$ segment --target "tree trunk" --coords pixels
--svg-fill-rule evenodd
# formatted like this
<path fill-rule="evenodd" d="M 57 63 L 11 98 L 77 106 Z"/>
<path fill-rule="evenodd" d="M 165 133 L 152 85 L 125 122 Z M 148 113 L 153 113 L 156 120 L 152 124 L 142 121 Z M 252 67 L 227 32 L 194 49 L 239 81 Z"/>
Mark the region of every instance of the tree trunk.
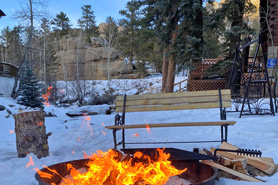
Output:
<path fill-rule="evenodd" d="M 268 6 L 269 0 L 260 0 L 260 29 L 264 31 L 263 33 L 262 32 L 262 37 L 263 41 L 267 41 L 263 44 L 267 44 L 268 36 L 267 36 L 269 31 L 271 31 L 268 28 L 268 20 L 269 22 L 268 18 L 269 18 L 268 12 L 270 11 L 269 8 L 269 4 Z M 265 45 L 265 48 L 267 48 L 267 45 Z M 265 31 L 263 30 L 267 30 Z"/>
<path fill-rule="evenodd" d="M 16 141 L 18 157 L 24 157 L 28 154 L 31 153 L 35 154 L 39 158 L 43 157 L 47 157 L 49 154 L 48 140 L 48 135 L 46 134 L 46 130 L 44 116 L 42 111 L 33 111 L 31 112 L 24 112 L 16 114 L 13 115 L 13 116 L 15 120 L 15 125 Z"/>
<path fill-rule="evenodd" d="M 166 92 L 165 91 L 167 79 L 168 72 L 169 58 L 168 56 L 167 56 L 169 52 L 169 48 L 167 47 L 166 47 L 163 52 L 163 60 L 162 73 L 163 77 L 162 78 L 162 93 Z"/>
<path fill-rule="evenodd" d="M 1 51 L 2 61 L 5 62 L 4 57 L 4 46 L 2 42 L 1 43 Z"/>
<path fill-rule="evenodd" d="M 26 46 L 29 47 L 27 53 L 28 51 L 29 57 L 28 56 L 30 63 L 31 70 L 32 68 L 33 70 L 33 58 L 32 60 L 33 54 L 33 50 L 29 48 L 32 46 L 32 41 L 33 35 L 34 25 L 33 21 L 34 17 L 33 15 L 32 0 L 29 0 L 30 12 L 30 23 L 31 23 L 30 27 L 29 40 L 30 44 Z M 30 55 L 29 53 L 30 51 Z"/>
<path fill-rule="evenodd" d="M 77 56 L 76 61 L 76 74 L 77 90 L 77 95 L 79 103 L 82 104 L 83 99 L 82 96 L 80 81 L 79 65 L 80 59 L 80 48 L 82 35 L 82 31 L 80 31 L 79 35 L 79 39 L 77 49 L 76 58 Z"/>
<path fill-rule="evenodd" d="M 176 63 L 175 62 L 175 54 L 173 53 L 172 52 L 169 58 L 168 72 L 167 77 L 165 92 L 168 93 L 173 92 L 174 88 L 175 74 Z M 170 52 L 174 50 L 175 50 L 175 45 L 178 34 L 178 23 L 176 22 L 175 30 L 172 35 L 172 42 L 170 50 Z"/>
<path fill-rule="evenodd" d="M 202 8 L 203 0 L 198 0 L 201 7 L 196 10 L 197 14 L 196 15 L 196 20 L 195 18 L 197 27 L 196 30 L 196 37 L 202 40 L 200 41 L 203 42 L 203 12 L 201 6 Z"/>
<path fill-rule="evenodd" d="M 39 78 L 41 82 L 42 80 L 42 51 L 41 44 L 39 50 L 40 64 L 39 74 L 40 78 Z"/>
<path fill-rule="evenodd" d="M 248 64 L 248 60 L 250 48 L 250 46 L 247 47 L 246 46 L 243 50 L 242 55 L 243 56 L 242 59 L 243 60 L 242 65 L 242 69 L 243 73 L 246 73 L 247 71 Z M 251 37 L 247 36 L 249 37 L 247 37 L 244 39 L 245 43 L 247 43 L 251 41 Z"/>
<path fill-rule="evenodd" d="M 46 30 L 44 30 L 44 45 L 43 43 L 44 46 L 43 51 L 44 49 L 43 54 L 44 69 L 44 75 L 43 80 L 44 78 L 44 83 L 46 86 Z"/>
<path fill-rule="evenodd" d="M 234 12 L 234 15 L 233 20 L 231 24 L 231 28 L 236 27 L 242 27 L 243 21 L 243 16 L 245 4 L 245 0 L 240 1 L 241 4 L 239 4 L 239 11 Z M 232 61 L 234 57 L 234 53 L 236 46 L 237 41 L 239 44 L 240 42 L 241 35 L 240 34 L 236 34 L 238 35 L 233 36 L 230 41 L 229 56 L 229 57 Z"/>
<path fill-rule="evenodd" d="M 69 96 L 68 81 L 68 57 L 69 43 L 69 37 L 67 40 L 67 46 L 65 64 L 65 74 L 66 88 L 66 92 L 67 100 L 69 103 Z"/>

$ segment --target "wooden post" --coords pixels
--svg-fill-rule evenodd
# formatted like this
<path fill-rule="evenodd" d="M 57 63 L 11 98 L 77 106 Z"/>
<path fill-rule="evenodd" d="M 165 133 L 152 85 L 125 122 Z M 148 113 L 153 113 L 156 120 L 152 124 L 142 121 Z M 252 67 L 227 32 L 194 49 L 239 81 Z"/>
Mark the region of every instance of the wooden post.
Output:
<path fill-rule="evenodd" d="M 49 155 L 49 149 L 47 139 L 48 139 L 48 135 L 46 134 L 46 130 L 44 117 L 42 111 L 33 111 L 29 112 L 23 112 L 16 114 L 12 115 L 15 119 L 15 125 L 16 141 L 18 157 L 24 157 L 30 153 L 36 154 L 38 158 L 45 157 Z"/>

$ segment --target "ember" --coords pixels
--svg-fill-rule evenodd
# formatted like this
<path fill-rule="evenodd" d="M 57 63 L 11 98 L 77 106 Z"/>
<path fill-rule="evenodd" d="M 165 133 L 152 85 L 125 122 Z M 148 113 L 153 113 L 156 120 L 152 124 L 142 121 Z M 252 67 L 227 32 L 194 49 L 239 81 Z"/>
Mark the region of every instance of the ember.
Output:
<path fill-rule="evenodd" d="M 155 185 L 162 185 L 166 183 L 172 175 L 173 176 L 180 175 L 188 169 L 179 170 L 172 166 L 170 161 L 168 161 L 170 154 L 164 153 L 164 149 L 157 149 L 159 155 L 154 157 L 154 159 L 140 152 L 136 152 L 133 157 L 124 155 L 117 151 L 111 150 L 107 152 L 97 151 L 97 154 L 92 154 L 86 166 L 87 172 L 84 173 L 84 169 L 80 171 L 75 168 L 71 164 L 67 164 L 67 168 L 70 172 L 70 178 L 60 177 L 62 178 L 61 185 L 88 185 L 92 184 L 97 185 L 126 185 L 124 184 L 133 185 L 144 185 L 148 184 Z M 50 179 L 53 177 L 50 174 L 48 175 L 38 172 L 39 176 L 41 173 L 45 179 L 46 175 Z M 59 174 L 55 171 L 51 170 L 52 173 Z"/>

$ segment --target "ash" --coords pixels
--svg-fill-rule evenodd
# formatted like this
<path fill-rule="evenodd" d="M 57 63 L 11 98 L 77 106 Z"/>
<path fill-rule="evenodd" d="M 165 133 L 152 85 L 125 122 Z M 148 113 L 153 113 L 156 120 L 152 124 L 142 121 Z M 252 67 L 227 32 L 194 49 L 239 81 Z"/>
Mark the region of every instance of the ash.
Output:
<path fill-rule="evenodd" d="M 174 177 L 170 177 L 166 184 L 167 185 L 191 185 L 192 183 L 190 181 L 180 178 L 177 176 L 172 176 Z"/>

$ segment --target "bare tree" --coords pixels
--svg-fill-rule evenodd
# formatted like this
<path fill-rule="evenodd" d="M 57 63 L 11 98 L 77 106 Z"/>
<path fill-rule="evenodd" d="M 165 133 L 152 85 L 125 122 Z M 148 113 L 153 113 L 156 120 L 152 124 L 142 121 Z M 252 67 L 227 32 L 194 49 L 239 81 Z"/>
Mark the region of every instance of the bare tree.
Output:
<path fill-rule="evenodd" d="M 110 88 L 110 65 L 111 51 L 111 47 L 115 46 L 116 42 L 117 35 L 118 31 L 118 27 L 114 19 L 110 16 L 106 18 L 106 24 L 103 31 L 103 34 L 107 42 L 106 44 L 107 52 L 107 69 L 108 85 L 109 90 Z"/>
<path fill-rule="evenodd" d="M 27 24 L 29 28 L 27 29 L 28 35 L 28 39 L 26 43 L 26 49 L 25 53 L 24 58 L 19 66 L 19 69 L 17 77 L 16 76 L 15 81 L 13 89 L 11 96 L 16 99 L 16 92 L 18 84 L 18 81 L 21 75 L 22 71 L 22 67 L 26 60 L 29 59 L 31 64 L 30 64 L 32 67 L 32 58 L 31 60 L 32 54 L 29 53 L 33 51 L 31 50 L 30 50 L 32 43 L 33 34 L 34 28 L 34 19 L 40 19 L 46 12 L 46 7 L 48 0 L 21 0 L 20 3 L 22 5 L 20 9 L 15 12 L 14 17 L 14 18 L 19 20 L 20 21 L 27 21 Z"/>

